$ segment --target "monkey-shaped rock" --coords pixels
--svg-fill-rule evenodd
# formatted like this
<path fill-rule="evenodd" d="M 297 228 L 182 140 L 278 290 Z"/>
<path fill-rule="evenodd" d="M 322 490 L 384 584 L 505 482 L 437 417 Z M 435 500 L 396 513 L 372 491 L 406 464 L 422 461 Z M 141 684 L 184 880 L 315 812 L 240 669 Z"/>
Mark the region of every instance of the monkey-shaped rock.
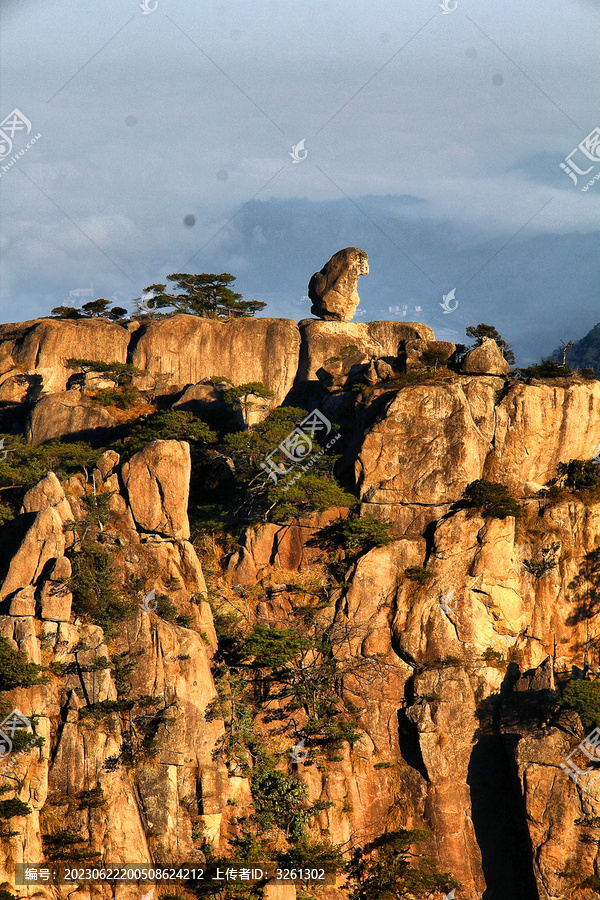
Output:
<path fill-rule="evenodd" d="M 368 258 L 366 252 L 354 247 L 350 247 L 336 252 L 320 271 L 313 275 L 308 286 L 308 297 L 312 301 L 311 312 L 320 319 L 350 322 L 353 317 L 360 300 L 357 290 L 358 277 L 369 273 Z"/>

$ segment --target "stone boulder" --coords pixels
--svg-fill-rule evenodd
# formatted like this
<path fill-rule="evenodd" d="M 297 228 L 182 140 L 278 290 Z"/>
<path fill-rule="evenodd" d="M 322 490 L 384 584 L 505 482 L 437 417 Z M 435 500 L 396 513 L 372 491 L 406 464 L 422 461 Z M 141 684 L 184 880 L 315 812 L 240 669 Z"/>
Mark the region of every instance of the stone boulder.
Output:
<path fill-rule="evenodd" d="M 187 513 L 191 467 L 189 443 L 171 440 L 156 440 L 147 445 L 122 466 L 122 478 L 132 515 L 139 530 L 181 540 L 189 539 L 190 531 Z"/>
<path fill-rule="evenodd" d="M 191 411 L 200 416 L 204 413 L 220 414 L 226 418 L 234 418 L 239 424 L 247 427 L 257 424 L 263 420 L 276 405 L 273 398 L 265 398 L 259 395 L 251 393 L 245 394 L 240 408 L 236 409 L 227 404 L 224 395 L 231 388 L 231 384 L 225 381 L 214 384 L 208 380 L 195 385 L 190 385 L 173 405 L 173 409 Z"/>
<path fill-rule="evenodd" d="M 74 517 L 71 507 L 66 497 L 65 492 L 59 480 L 54 472 L 50 472 L 39 483 L 28 490 L 24 496 L 20 513 L 37 513 L 44 509 L 53 508 L 57 511 L 63 523 L 73 521 Z"/>
<path fill-rule="evenodd" d="M 18 591 L 12 596 L 8 614 L 13 617 L 33 617 L 35 614 L 35 589 L 32 584 Z"/>
<path fill-rule="evenodd" d="M 483 375 L 490 375 L 503 376 L 509 373 L 510 367 L 508 363 L 501 354 L 497 344 L 494 340 L 485 337 L 480 345 L 467 353 L 461 365 L 460 369 L 464 374 Z"/>
<path fill-rule="evenodd" d="M 333 391 L 350 387 L 354 383 L 363 379 L 369 367 L 370 359 L 364 352 L 358 351 L 337 357 L 333 357 L 327 360 L 317 373 L 320 382 L 328 389 Z"/>
<path fill-rule="evenodd" d="M 0 377 L 0 402 L 7 403 L 20 403 L 31 398 L 32 393 L 36 393 L 41 385 L 41 377 L 33 375 L 24 374 L 14 370 Z"/>
<path fill-rule="evenodd" d="M 214 383 L 207 380 L 195 384 L 189 385 L 182 394 L 173 404 L 173 409 L 192 412 L 201 416 L 203 412 L 224 413 L 227 408 L 224 397 L 225 392 L 231 388 L 231 384 L 225 381 Z"/>
<path fill-rule="evenodd" d="M 298 369 L 297 384 L 307 381 L 317 381 L 319 370 L 329 363 L 344 359 L 354 353 L 363 353 L 366 358 L 381 359 L 393 362 L 402 354 L 405 342 L 419 340 L 426 342 L 435 340 L 433 332 L 430 327 L 419 323 L 388 321 L 365 323 L 355 323 L 332 321 L 318 321 L 307 319 L 299 323 L 302 343 Z"/>
<path fill-rule="evenodd" d="M 221 321 L 183 314 L 148 322 L 135 333 L 130 361 L 139 369 L 146 369 L 181 388 L 215 376 L 223 376 L 236 385 L 252 382 L 261 382 L 274 393 L 273 405 L 280 404 L 292 386 L 297 370 L 300 347 L 300 338 L 297 324 L 292 320 L 268 318 L 235 318 L 228 321 Z"/>
<path fill-rule="evenodd" d="M 92 399 L 75 390 L 46 395 L 38 402 L 28 416 L 25 432 L 28 442 L 36 446 L 49 440 L 67 437 L 72 441 L 85 440 L 93 444 L 101 443 L 112 429 L 118 427 L 118 423 L 107 410 L 95 404 Z"/>
<path fill-rule="evenodd" d="M 40 617 L 44 620 L 59 622 L 69 622 L 71 613 L 72 599 L 72 594 L 67 585 L 72 573 L 70 560 L 66 557 L 59 557 L 53 565 L 48 578 L 43 584 L 40 593 Z"/>
<path fill-rule="evenodd" d="M 127 363 L 127 351 L 129 340 L 128 330 L 105 319 L 95 318 L 82 320 L 66 320 L 44 319 L 35 321 L 12 345 L 11 356 L 14 366 L 31 375 L 41 375 L 44 392 L 59 392 L 64 390 L 73 370 L 66 368 L 66 360 L 70 358 L 82 358 L 113 362 Z"/>
<path fill-rule="evenodd" d="M 0 600 L 30 585 L 35 584 L 49 561 L 65 555 L 65 538 L 62 519 L 54 508 L 46 508 L 39 512 L 25 535 L 18 549 L 11 560 L 6 577 L 0 588 Z"/>
<path fill-rule="evenodd" d="M 349 247 L 334 254 L 321 270 L 313 275 L 308 286 L 308 297 L 312 301 L 311 312 L 320 319 L 351 322 L 360 300 L 357 290 L 358 277 L 368 274 L 369 268 L 367 254 L 358 248 Z"/>

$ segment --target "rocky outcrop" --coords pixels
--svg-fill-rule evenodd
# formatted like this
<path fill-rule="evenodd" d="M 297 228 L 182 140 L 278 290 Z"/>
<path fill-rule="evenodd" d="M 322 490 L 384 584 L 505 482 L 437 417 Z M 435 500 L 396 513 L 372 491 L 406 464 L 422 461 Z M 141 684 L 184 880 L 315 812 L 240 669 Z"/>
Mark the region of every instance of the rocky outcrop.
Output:
<path fill-rule="evenodd" d="M 293 730 L 274 691 L 253 724 L 275 749 L 277 769 L 300 779 L 322 808 L 310 837 L 353 847 L 402 828 L 428 829 L 424 852 L 463 883 L 456 898 L 510 897 L 516 900 L 589 900 L 582 880 L 600 870 L 597 836 L 600 794 L 592 776 L 575 784 L 560 765 L 586 733 L 575 713 L 551 712 L 566 678 L 589 671 L 600 643 L 597 586 L 600 554 L 600 502 L 592 493 L 539 492 L 565 460 L 590 460 L 600 442 L 600 384 L 576 378 L 515 381 L 486 371 L 451 373 L 442 363 L 454 347 L 417 323 L 301 322 L 302 352 L 291 363 L 298 385 L 310 383 L 325 413 L 343 424 L 342 463 L 355 464 L 362 511 L 393 520 L 392 541 L 372 549 L 342 541 L 339 522 L 350 510 L 334 508 L 285 521 L 258 521 L 220 544 L 208 533 L 191 543 L 187 511 L 191 470 L 189 446 L 180 441 L 155 441 L 125 461 L 111 448 L 91 467 L 62 481 L 52 472 L 25 494 L 18 517 L 3 527 L 4 577 L 0 595 L 0 634 L 34 662 L 48 666 L 46 683 L 2 693 L 2 699 L 32 717 L 45 743 L 8 762 L 11 793 L 30 805 L 32 814 L 10 820 L 12 834 L 0 838 L 0 887 L 13 887 L 16 862 L 45 859 L 48 834 L 76 831 L 86 849 L 112 860 L 167 864 L 175 860 L 203 860 L 202 839 L 226 858 L 252 804 L 248 770 L 234 758 L 212 678 L 211 657 L 218 644 L 210 604 L 238 616 L 239 628 L 325 626 L 340 694 L 359 710 L 359 734 L 313 764 L 291 763 L 283 741 Z M 259 348 L 257 368 L 250 371 L 247 356 L 234 359 L 238 325 L 206 321 L 189 326 L 184 316 L 142 326 L 129 336 L 130 349 L 160 347 L 176 318 L 186 336 L 205 332 L 211 362 L 227 346 L 231 380 L 239 384 L 272 366 L 280 398 L 290 381 L 280 358 L 269 361 L 263 348 L 284 346 L 289 327 L 243 322 Z M 523 512 L 500 520 L 456 505 L 467 484 L 479 477 L 507 484 Z M 223 386 L 202 381 L 195 370 L 175 409 L 222 410 Z M 93 601 L 114 574 L 127 617 L 94 624 Z M 192 350 L 167 343 L 170 358 L 190 364 Z M 80 390 L 45 397 L 37 406 L 50 417 L 55 399 Z M 127 700 L 157 701 L 129 715 Z M 151 721 L 151 742 L 130 730 Z M 210 563 L 209 590 L 196 549 Z M 346 892 L 338 885 L 327 890 L 331 900 L 342 900 Z M 303 727 L 302 704 L 293 710 L 293 727 Z M 159 366 L 159 357 L 140 357 L 137 364 Z M 113 893 L 96 884 L 104 900 Z"/>
<path fill-rule="evenodd" d="M 320 322 L 308 319 L 299 323 L 302 342 L 296 384 L 317 381 L 319 372 L 326 364 L 342 360 L 356 353 L 360 353 L 367 359 L 383 359 L 396 360 L 402 352 L 405 341 L 411 341 L 417 339 L 425 341 L 434 340 L 434 333 L 428 326 L 417 323 L 388 321 L 384 322 L 354 323 L 331 321 Z"/>
<path fill-rule="evenodd" d="M 427 357 L 427 355 L 437 361 L 437 365 L 446 365 L 454 353 L 456 348 L 453 343 L 444 341 L 426 340 L 408 340 L 404 343 L 400 357 L 403 368 L 407 371 L 423 369 L 424 365 L 423 359 Z"/>
<path fill-rule="evenodd" d="M 22 323 L 19 336 L 14 334 L 14 326 L 3 326 L 8 329 L 1 372 L 8 372 L 11 367 L 22 373 L 41 376 L 45 392 L 59 392 L 64 390 L 73 370 L 67 368 L 66 361 L 70 358 L 83 358 L 113 362 L 126 362 L 130 334 L 123 327 L 102 319 L 90 319 L 77 321 L 42 319 L 31 323 Z"/>
<path fill-rule="evenodd" d="M 600 382 L 560 385 L 516 383 L 503 393 L 503 380 L 490 376 L 452 378 L 406 387 L 394 396 L 381 417 L 364 436 L 356 465 L 357 482 L 363 502 L 398 522 L 402 529 L 417 535 L 430 522 L 445 514 L 471 481 L 482 478 L 503 483 L 518 495 L 535 495 L 556 473 L 558 463 L 571 458 L 590 459 L 600 437 Z"/>
<path fill-rule="evenodd" d="M 222 386 L 210 380 L 221 375 L 235 385 L 260 382 L 275 394 L 269 402 L 260 397 L 249 417 L 255 423 L 287 397 L 293 385 L 317 381 L 317 373 L 328 361 L 355 352 L 365 355 L 367 365 L 378 360 L 401 370 L 421 366 L 420 357 L 425 350 L 451 354 L 454 345 L 435 341 L 433 331 L 423 324 L 387 321 L 365 323 L 305 320 L 298 325 L 292 320 L 240 318 L 224 321 L 179 314 L 123 326 L 101 319 L 77 321 L 43 319 L 15 326 L 2 326 L 0 348 L 0 400 L 13 403 L 34 403 L 40 394 L 54 396 L 54 411 L 31 412 L 28 435 L 37 443 L 66 433 L 87 432 L 92 439 L 102 440 L 103 429 L 116 425 L 108 410 L 95 406 L 88 395 L 115 384 L 102 373 L 76 371 L 66 366 L 68 358 L 97 359 L 104 362 L 132 363 L 141 373 L 134 376 L 134 385 L 151 396 L 170 396 L 185 389 L 185 395 L 177 400 L 178 408 L 219 408 Z"/>
<path fill-rule="evenodd" d="M 97 444 L 106 440 L 110 431 L 118 427 L 118 423 L 108 411 L 95 403 L 92 398 L 83 395 L 78 391 L 67 391 L 45 396 L 35 405 L 29 415 L 26 425 L 26 438 L 32 445 L 38 445 L 53 439 L 60 439 L 68 435 L 74 440 L 82 440 Z"/>
<path fill-rule="evenodd" d="M 368 274 L 369 268 L 367 254 L 357 248 L 351 247 L 336 252 L 320 271 L 313 275 L 308 286 L 308 297 L 312 301 L 311 312 L 320 319 L 351 322 L 360 300 L 357 290 L 358 277 Z"/>
<path fill-rule="evenodd" d="M 185 442 L 156 440 L 150 443 L 122 466 L 122 477 L 132 515 L 140 530 L 182 540 L 189 538 L 190 532 L 187 512 L 191 466 L 189 444 Z"/>
<path fill-rule="evenodd" d="M 297 324 L 291 320 L 262 318 L 235 318 L 226 322 L 200 318 L 188 315 L 176 315 L 143 325 L 135 336 L 135 342 L 129 359 L 138 369 L 146 369 L 155 375 L 160 373 L 166 382 L 181 386 L 195 384 L 206 378 L 224 376 L 236 385 L 253 382 L 261 382 L 274 393 L 274 404 L 281 403 L 292 386 L 296 374 L 300 343 Z"/>
<path fill-rule="evenodd" d="M 63 554 L 74 521 L 80 524 L 86 520 L 86 483 L 81 475 L 68 479 L 69 500 L 53 472 L 26 494 L 20 515 L 11 526 L 14 535 L 24 532 L 3 582 L 0 597 L 6 598 L 0 617 L 0 634 L 36 664 L 55 664 L 47 684 L 4 692 L 1 699 L 33 721 L 35 734 L 44 738 L 44 744 L 2 758 L 2 784 L 31 807 L 29 815 L 11 818 L 11 832 L 2 836 L 0 858 L 0 884 L 14 887 L 16 863 L 43 859 L 49 848 L 41 842 L 41 834 L 74 835 L 91 854 L 99 847 L 107 859 L 167 865 L 174 860 L 203 861 L 194 831 L 204 826 L 207 838 L 218 843 L 228 826 L 222 798 L 230 795 L 226 768 L 213 758 L 213 749 L 222 734 L 222 723 L 205 721 L 205 709 L 216 697 L 209 664 L 216 637 L 200 564 L 192 545 L 174 536 L 186 533 L 189 454 L 187 445 L 167 441 L 162 456 L 170 461 L 166 468 L 154 457 L 152 446 L 130 466 L 129 486 L 132 491 L 142 465 L 148 469 L 148 481 L 141 488 L 151 494 L 156 487 L 164 505 L 161 514 L 150 505 L 146 512 L 159 529 L 172 532 L 172 540 L 162 534 L 144 535 L 142 544 L 118 476 L 119 455 L 110 450 L 102 456 L 87 486 L 88 496 L 112 492 L 111 503 L 119 512 L 102 526 L 88 521 L 76 534 L 87 541 L 100 535 L 99 548 L 112 548 L 111 569 L 103 572 L 105 582 L 117 571 L 143 585 L 154 584 L 157 595 L 166 594 L 186 612 L 186 627 L 162 619 L 151 609 L 143 610 L 134 597 L 130 612 L 112 634 L 110 648 L 102 628 L 71 612 L 71 561 Z M 118 691 L 152 701 L 134 727 L 148 719 L 148 709 L 164 709 L 153 728 L 159 755 L 147 754 L 141 745 L 133 745 L 135 774 L 121 763 L 124 750 L 133 736 L 116 711 L 97 715 L 100 703 L 117 705 Z M 128 691 L 111 670 L 116 658 L 123 661 Z M 106 585 L 95 583 L 98 598 Z"/>
<path fill-rule="evenodd" d="M 275 403 L 280 403 L 289 391 L 296 375 L 299 350 L 298 326 L 293 320 L 261 318 L 233 318 L 229 322 L 180 314 L 157 319 L 142 324 L 138 321 L 122 326 L 101 318 L 71 321 L 46 319 L 0 327 L 0 400 L 15 402 L 30 399 L 39 391 L 58 394 L 72 386 L 95 391 L 107 383 L 96 374 L 77 375 L 65 364 L 69 358 L 89 359 L 107 362 L 131 363 L 146 374 L 136 377 L 137 386 L 167 394 L 215 375 L 223 375 L 234 383 L 262 382 L 275 393 Z"/>
<path fill-rule="evenodd" d="M 224 397 L 225 392 L 231 388 L 231 384 L 226 381 L 214 383 L 207 380 L 187 387 L 181 395 L 173 404 L 173 409 L 192 412 L 202 417 L 202 413 L 224 413 L 227 409 Z"/>
<path fill-rule="evenodd" d="M 544 487 L 555 474 L 557 463 L 571 459 L 592 459 L 600 440 L 600 382 L 574 383 L 545 383 L 541 381 L 533 384 L 513 384 L 495 409 L 496 425 L 493 445 L 485 466 L 485 475 L 491 480 L 504 482 L 514 491 L 532 493 Z"/>
<path fill-rule="evenodd" d="M 15 555 L 11 559 L 7 574 L 0 589 L 0 601 L 19 590 L 30 585 L 35 585 L 42 574 L 47 563 L 64 555 L 66 544 L 62 519 L 54 508 L 46 508 L 37 514 Z"/>
<path fill-rule="evenodd" d="M 460 371 L 466 374 L 502 376 L 508 374 L 510 368 L 509 363 L 505 360 L 500 351 L 496 342 L 489 338 L 484 338 L 481 344 L 467 353 L 461 364 Z"/>
<path fill-rule="evenodd" d="M 467 484 L 481 476 L 494 434 L 494 404 L 502 383 L 492 378 L 474 381 L 466 379 L 429 382 L 405 388 L 394 396 L 380 420 L 365 435 L 358 458 L 356 472 L 361 499 L 372 508 L 378 508 L 382 515 L 398 522 L 402 530 L 415 534 L 421 533 L 428 522 L 448 513 L 450 505 L 461 497 Z"/>

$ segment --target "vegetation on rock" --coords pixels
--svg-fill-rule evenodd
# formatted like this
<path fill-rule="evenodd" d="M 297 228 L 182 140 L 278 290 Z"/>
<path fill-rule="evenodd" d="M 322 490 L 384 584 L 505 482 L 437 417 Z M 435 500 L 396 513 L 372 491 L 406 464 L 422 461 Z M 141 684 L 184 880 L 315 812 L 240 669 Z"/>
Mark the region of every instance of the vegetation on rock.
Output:
<path fill-rule="evenodd" d="M 96 300 L 88 302 L 82 305 L 81 309 L 74 307 L 62 305 L 52 309 L 52 316 L 56 318 L 71 320 L 75 320 L 105 317 L 117 322 L 123 319 L 127 316 L 127 309 L 120 307 L 114 305 L 111 309 L 110 301 L 101 298 Z"/>
<path fill-rule="evenodd" d="M 13 519 L 21 504 L 24 495 L 27 490 L 37 484 L 52 471 L 60 478 L 91 468 L 100 455 L 100 451 L 94 450 L 85 442 L 51 441 L 36 447 L 27 444 L 22 436 L 6 434 L 0 436 L 6 455 L 4 459 L 0 459 L 0 490 L 4 502 L 0 506 L 0 524 Z"/>
<path fill-rule="evenodd" d="M 528 367 L 517 369 L 517 375 L 522 379 L 529 380 L 533 379 L 562 378 L 574 375 L 573 370 L 552 359 L 544 358 L 540 363 L 529 365 Z"/>
<path fill-rule="evenodd" d="M 506 361 L 511 365 L 515 365 L 515 357 L 511 347 L 501 336 L 495 327 L 481 322 L 478 326 L 469 326 L 465 329 L 467 336 L 474 339 L 474 344 L 469 349 L 480 346 L 485 339 L 490 339 L 495 341 Z"/>
<path fill-rule="evenodd" d="M 434 859 L 421 857 L 415 866 L 414 859 L 420 855 L 413 852 L 412 847 L 426 840 L 429 832 L 421 829 L 403 830 L 385 833 L 369 844 L 354 851 L 348 868 L 351 878 L 349 896 L 351 900 L 401 900 L 405 898 L 429 898 L 435 892 L 448 892 L 453 888 L 459 888 L 461 884 L 448 873 L 438 873 Z"/>
<path fill-rule="evenodd" d="M 153 284 L 146 288 L 144 292 L 150 292 L 154 295 L 152 301 L 154 309 L 170 309 L 180 312 L 207 318 L 229 319 L 233 317 L 246 317 L 253 316 L 267 305 L 263 302 L 242 300 L 243 295 L 233 291 L 230 286 L 237 279 L 229 273 L 213 274 L 193 274 L 177 273 L 167 276 L 167 281 L 172 282 L 180 293 L 167 293 L 165 284 Z"/>
<path fill-rule="evenodd" d="M 592 460 L 583 460 L 573 459 L 567 462 L 559 463 L 558 468 L 558 475 L 557 484 L 572 491 L 596 491 L 600 486 L 600 466 Z"/>
<path fill-rule="evenodd" d="M 519 518 L 522 514 L 521 507 L 511 495 L 507 487 L 500 483 L 488 481 L 484 479 L 479 479 L 470 483 L 465 489 L 462 501 L 457 504 L 458 508 L 468 508 L 478 511 L 484 516 L 501 519 L 512 517 Z"/>
<path fill-rule="evenodd" d="M 560 699 L 560 707 L 576 710 L 585 729 L 600 725 L 600 683 L 581 679 L 568 680 Z"/>
<path fill-rule="evenodd" d="M 28 687 L 46 682 L 47 678 L 44 674 L 41 666 L 28 660 L 27 655 L 21 650 L 15 650 L 6 637 L 0 635 L 0 691 L 6 691 L 21 687 Z"/>

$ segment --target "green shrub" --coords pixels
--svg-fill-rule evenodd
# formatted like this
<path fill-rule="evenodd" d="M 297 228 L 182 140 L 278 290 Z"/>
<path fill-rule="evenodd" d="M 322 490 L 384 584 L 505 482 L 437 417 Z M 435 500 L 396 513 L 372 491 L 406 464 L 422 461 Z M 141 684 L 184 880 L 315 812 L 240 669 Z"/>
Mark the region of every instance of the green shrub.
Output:
<path fill-rule="evenodd" d="M 284 853 L 277 856 L 279 866 L 285 868 L 323 868 L 329 873 L 338 873 L 343 871 L 345 867 L 345 861 L 340 848 L 332 844 L 327 840 L 314 840 L 304 835 Z M 298 896 L 302 900 L 303 894 Z"/>
<path fill-rule="evenodd" d="M 68 358 L 65 363 L 67 368 L 72 369 L 76 369 L 80 368 L 87 372 L 95 372 L 103 374 L 119 383 L 123 383 L 136 375 L 144 374 L 144 370 L 140 370 L 131 364 L 115 361 L 109 362 L 98 360 L 92 360 L 85 358 Z"/>
<path fill-rule="evenodd" d="M 11 738 L 12 744 L 11 754 L 15 755 L 25 750 L 30 750 L 41 746 L 45 743 L 45 739 L 40 735 L 36 735 L 24 728 L 15 731 Z"/>
<path fill-rule="evenodd" d="M 480 323 L 476 326 L 469 326 L 465 329 L 467 337 L 475 338 L 475 342 L 470 349 L 480 346 L 487 337 L 494 340 L 507 362 L 511 365 L 515 365 L 515 357 L 511 347 L 501 336 L 495 327 L 484 323 Z"/>
<path fill-rule="evenodd" d="M 113 492 L 107 492 L 105 493 L 91 493 L 84 495 L 81 499 L 81 503 L 87 513 L 84 522 L 79 524 L 78 532 L 82 535 L 90 524 L 95 526 L 100 529 L 104 527 L 108 522 L 111 516 L 110 502 Z"/>
<path fill-rule="evenodd" d="M 306 650 L 311 646 L 311 642 L 305 637 L 299 636 L 293 628 L 271 628 L 256 623 L 248 636 L 241 641 L 240 652 L 241 657 L 251 661 L 251 665 L 260 668 L 266 667 L 281 668 L 295 659 L 301 652 Z"/>
<path fill-rule="evenodd" d="M 13 798 L 1 801 L 0 802 L 0 820 L 9 820 L 10 818 L 24 816 L 31 814 L 32 810 L 29 806 L 18 798 Z"/>
<path fill-rule="evenodd" d="M 510 494 L 507 487 L 501 483 L 491 482 L 484 479 L 479 479 L 470 483 L 465 490 L 464 499 L 459 505 L 463 507 L 477 509 L 485 516 L 501 519 L 508 517 L 513 517 L 517 518 L 521 516 L 522 510 L 516 501 Z"/>
<path fill-rule="evenodd" d="M 313 815 L 308 799 L 308 788 L 297 779 L 275 769 L 259 769 L 251 776 L 251 791 L 254 804 L 254 812 L 251 818 L 256 825 L 260 833 L 270 831 L 277 827 L 293 840 L 297 840 L 303 837 L 307 825 Z"/>
<path fill-rule="evenodd" d="M 100 857 L 102 853 L 90 851 L 77 847 L 78 845 L 87 843 L 87 839 L 70 829 L 64 829 L 53 834 L 41 836 L 45 854 L 51 861 L 60 860 L 77 860 L 94 859 Z"/>
<path fill-rule="evenodd" d="M 559 478 L 567 489 L 574 491 L 594 490 L 600 487 L 600 467 L 591 460 L 584 460 L 572 459 L 565 463 L 562 462 L 558 464 L 557 470 Z"/>
<path fill-rule="evenodd" d="M 73 601 L 76 612 L 88 616 L 93 623 L 101 626 L 107 635 L 111 635 L 117 630 L 118 624 L 134 611 L 131 606 L 121 595 L 118 588 L 118 570 L 112 559 L 111 552 L 100 544 L 89 542 L 83 544 L 80 550 L 71 554 L 73 573 L 68 585 L 73 594 Z"/>
<path fill-rule="evenodd" d="M 18 900 L 18 898 L 13 894 L 11 892 L 4 889 L 0 889 L 0 900 Z"/>
<path fill-rule="evenodd" d="M 60 478 L 66 477 L 93 465 L 101 454 L 101 450 L 93 450 L 86 442 L 65 442 L 54 440 L 36 447 L 27 444 L 21 436 L 4 433 L 0 435 L 4 448 L 7 452 L 6 458 L 0 462 L 0 485 L 3 501 L 0 507 L 0 519 L 4 522 L 10 521 L 19 511 L 25 492 L 44 478 L 52 471 Z"/>
<path fill-rule="evenodd" d="M 206 423 L 189 411 L 184 411 L 170 409 L 154 413 L 141 419 L 132 426 L 126 446 L 127 454 L 133 454 L 144 448 L 149 443 L 156 440 L 172 440 L 187 441 L 193 443 L 210 444 L 216 440 L 216 435 Z"/>
<path fill-rule="evenodd" d="M 213 274 L 174 273 L 166 277 L 167 281 L 174 282 L 175 289 L 182 293 L 173 294 L 166 292 L 166 284 L 153 284 L 144 289 L 146 293 L 152 292 L 153 296 L 153 310 L 167 309 L 208 318 L 228 320 L 233 317 L 244 317 L 253 316 L 267 305 L 263 302 L 242 300 L 242 295 L 229 288 L 237 278 L 229 273 Z"/>
<path fill-rule="evenodd" d="M 490 661 L 498 662 L 503 660 L 503 654 L 499 651 L 495 650 L 491 647 L 487 647 L 483 652 L 482 657 L 485 661 Z"/>
<path fill-rule="evenodd" d="M 341 361 L 354 354 L 358 352 L 359 348 L 358 345 L 349 344 L 351 345 L 346 345 L 341 348 L 338 355 L 330 357 L 325 360 L 326 363 Z"/>
<path fill-rule="evenodd" d="M 397 375 L 382 383 L 378 382 L 375 386 L 378 390 L 383 387 L 387 390 L 394 391 L 398 391 L 408 387 L 419 385 L 435 379 L 437 373 L 429 367 L 425 369 L 412 369 Z M 352 391 L 364 391 L 368 392 L 374 389 L 362 383 L 357 383 L 352 386 Z"/>
<path fill-rule="evenodd" d="M 115 390 L 103 389 L 95 393 L 93 399 L 96 404 L 103 407 L 115 407 L 126 410 L 135 407 L 140 403 L 141 397 L 139 390 L 134 385 L 123 385 Z"/>
<path fill-rule="evenodd" d="M 271 492 L 272 501 L 275 501 L 270 514 L 271 521 L 282 521 L 292 518 L 296 518 L 314 510 L 322 511 L 335 507 L 353 507 L 357 501 L 355 496 L 346 491 L 329 475 L 310 472 L 302 475 L 297 482 L 286 485 L 274 487 Z"/>
<path fill-rule="evenodd" d="M 420 358 L 421 362 L 428 367 L 433 367 L 435 368 L 447 366 L 450 358 L 450 354 L 444 350 L 433 348 L 428 348 L 421 353 Z"/>
<path fill-rule="evenodd" d="M 593 368 L 585 367 L 580 370 L 578 374 L 583 378 L 587 380 L 596 380 L 596 376 Z"/>
<path fill-rule="evenodd" d="M 433 573 L 422 566 L 412 566 L 405 569 L 405 575 L 411 580 L 421 583 L 423 583 L 434 577 Z"/>
<path fill-rule="evenodd" d="M 79 711 L 80 718 L 92 718 L 95 720 L 101 720 L 111 715 L 131 710 L 135 706 L 135 701 L 131 700 L 119 700 L 115 701 L 109 700 L 105 700 L 91 705 L 87 707 L 82 707 Z"/>
<path fill-rule="evenodd" d="M 244 409 L 248 404 L 250 395 L 257 396 L 264 399 L 271 399 L 275 393 L 261 382 L 251 382 L 242 384 L 238 386 L 233 386 L 224 393 L 224 401 L 234 408 L 239 409 Z"/>
<path fill-rule="evenodd" d="M 537 560 L 530 559 L 526 559 L 523 561 L 523 565 L 526 570 L 537 579 L 539 579 L 547 575 L 547 574 L 558 566 L 558 561 L 554 558 L 549 558 L 543 557 Z"/>
<path fill-rule="evenodd" d="M 422 670 L 439 670 L 444 668 L 460 666 L 463 662 L 460 658 L 453 656 L 448 656 L 441 658 L 427 661 L 422 666 Z"/>
<path fill-rule="evenodd" d="M 450 874 L 438 872 L 434 860 L 411 851 L 412 846 L 423 842 L 428 836 L 428 832 L 420 829 L 403 830 L 387 832 L 363 847 L 358 847 L 353 851 L 347 870 L 350 877 L 349 894 L 350 900 L 400 900 L 407 897 L 424 898 L 462 886 Z M 415 858 L 420 859 L 414 866 Z"/>
<path fill-rule="evenodd" d="M 535 364 L 517 370 L 517 374 L 524 379 L 530 379 L 534 378 L 541 379 L 548 378 L 567 377 L 574 374 L 573 370 L 551 359 L 543 359 L 540 364 Z"/>
<path fill-rule="evenodd" d="M 346 551 L 366 552 L 375 547 L 387 545 L 394 539 L 390 533 L 394 523 L 371 515 L 359 516 L 353 513 L 349 518 L 340 518 L 319 530 L 314 537 L 309 539 L 308 546 L 316 546 L 328 552 L 331 560 L 333 555 L 338 548 L 342 548 Z"/>
<path fill-rule="evenodd" d="M 392 526 L 391 522 L 369 515 L 347 521 L 341 526 L 341 543 L 344 548 L 366 550 L 389 544 L 393 539 L 390 533 Z"/>
<path fill-rule="evenodd" d="M 28 661 L 26 654 L 20 649 L 15 650 L 6 637 L 0 635 L 0 691 L 5 691 L 20 687 L 28 687 L 46 682 L 47 678 L 42 673 L 42 666 Z"/>
<path fill-rule="evenodd" d="M 559 703 L 559 707 L 574 709 L 578 714 L 585 729 L 595 726 L 600 725 L 600 683 L 580 679 L 567 682 Z"/>
<path fill-rule="evenodd" d="M 13 520 L 16 512 L 12 507 L 5 504 L 0 503 L 0 528 L 5 522 Z"/>
<path fill-rule="evenodd" d="M 177 605 L 173 603 L 167 595 L 159 594 L 155 596 L 156 605 L 156 609 L 155 611 L 158 616 L 166 621 L 175 622 L 178 616 L 179 612 Z"/>
<path fill-rule="evenodd" d="M 117 306 L 110 308 L 110 301 L 101 298 L 82 304 L 81 310 L 75 307 L 63 306 L 59 306 L 52 309 L 52 316 L 58 318 L 79 320 L 77 319 L 94 318 L 105 316 L 116 322 L 124 318 L 127 314 L 127 310 Z"/>

